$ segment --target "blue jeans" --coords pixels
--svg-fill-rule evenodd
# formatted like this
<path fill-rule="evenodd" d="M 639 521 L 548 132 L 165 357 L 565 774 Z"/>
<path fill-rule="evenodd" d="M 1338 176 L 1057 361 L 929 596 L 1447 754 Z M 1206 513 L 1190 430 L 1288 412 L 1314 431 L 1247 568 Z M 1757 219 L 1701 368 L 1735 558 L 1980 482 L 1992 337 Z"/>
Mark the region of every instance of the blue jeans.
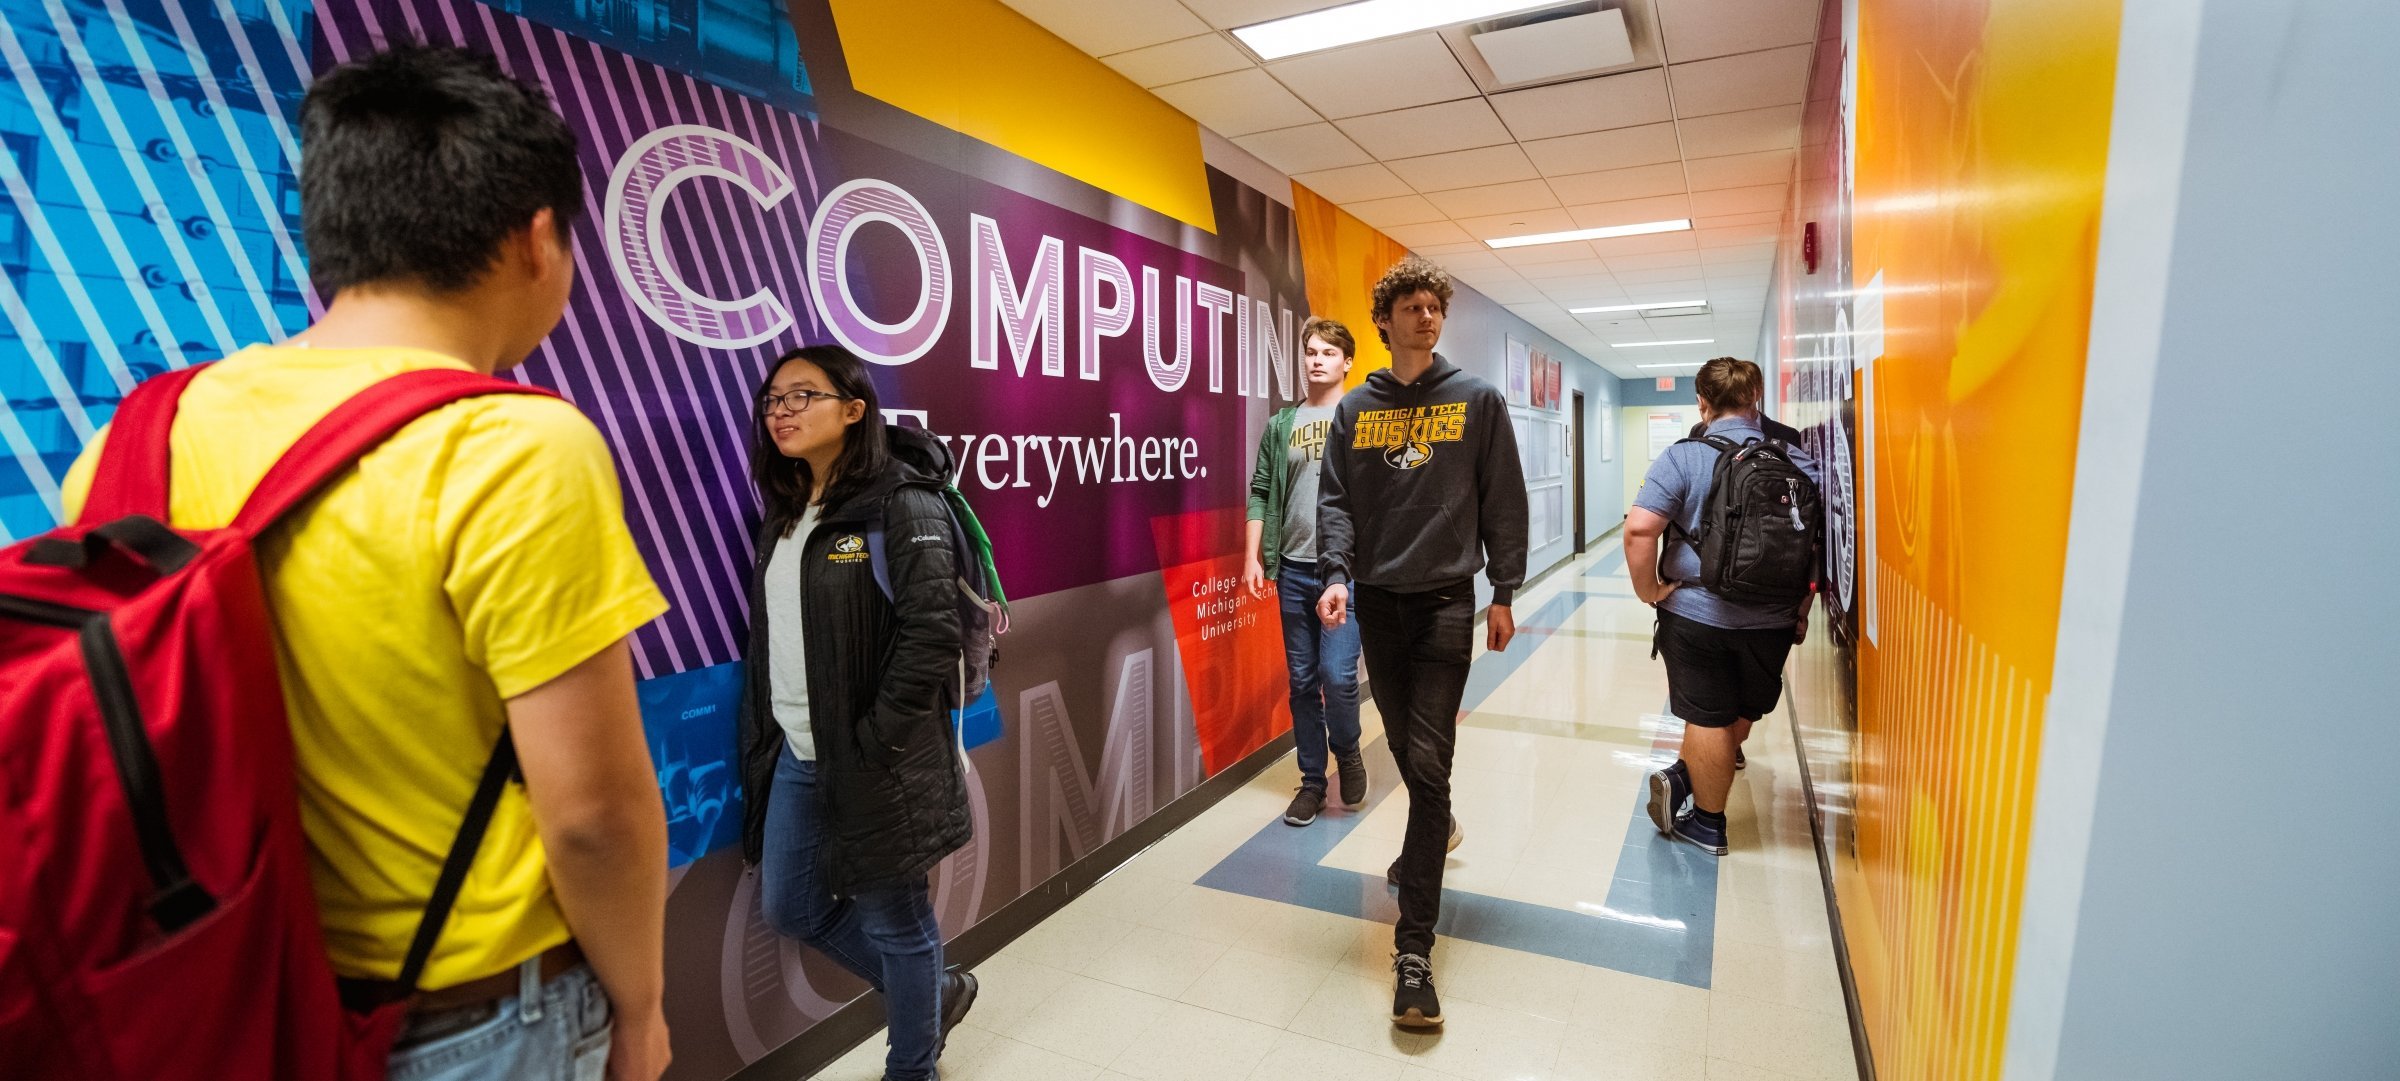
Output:
<path fill-rule="evenodd" d="M 834 898 L 821 874 L 819 861 L 826 824 L 817 789 L 817 762 L 799 760 L 787 749 L 776 765 L 764 826 L 760 890 L 765 917 L 778 932 L 811 945 L 885 996 L 889 1046 L 884 1076 L 890 1081 L 921 1081 L 935 1077 L 944 965 L 942 942 L 926 884 L 867 892 L 848 898 Z"/>
<path fill-rule="evenodd" d="M 389 1081 L 602 1081 L 611 1046 L 612 1016 L 608 999 L 588 966 L 577 966 L 540 985 L 535 993 L 503 998 L 498 1005 L 412 1015 L 387 1061 Z"/>
<path fill-rule="evenodd" d="M 1316 564 L 1285 559 L 1279 565 L 1277 585 L 1287 658 L 1291 709 L 1302 785 L 1325 791 L 1328 745 L 1334 755 L 1346 757 L 1358 753 L 1360 736 L 1358 672 L 1361 645 L 1355 618 L 1332 630 L 1325 630 L 1314 609 L 1324 588 Z"/>

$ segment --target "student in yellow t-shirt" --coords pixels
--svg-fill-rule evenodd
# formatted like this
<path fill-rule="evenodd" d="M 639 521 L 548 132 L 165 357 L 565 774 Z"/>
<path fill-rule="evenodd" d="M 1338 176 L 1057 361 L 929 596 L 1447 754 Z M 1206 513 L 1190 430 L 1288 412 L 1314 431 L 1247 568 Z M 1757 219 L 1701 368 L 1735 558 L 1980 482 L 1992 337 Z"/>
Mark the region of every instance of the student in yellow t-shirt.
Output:
<path fill-rule="evenodd" d="M 277 638 L 316 892 L 335 970 L 347 980 L 393 979 L 484 766 L 505 724 L 518 749 L 524 783 L 504 796 L 421 983 L 424 990 L 390 1060 L 392 1077 L 449 1081 L 569 1075 L 655 1081 L 670 1058 L 661 1002 L 667 831 L 633 687 L 628 635 L 666 609 L 624 527 L 615 465 L 591 422 L 558 399 L 504 395 L 462 400 L 410 423 L 258 543 Z M 493 372 L 518 365 L 560 320 L 573 280 L 569 227 L 583 200 L 574 137 L 538 91 L 507 78 L 488 57 L 409 46 L 344 64 L 318 80 L 302 105 L 302 217 L 315 280 L 333 299 L 321 319 L 282 345 L 251 347 L 205 370 L 186 392 L 172 434 L 171 518 L 182 528 L 226 525 L 265 471 L 302 432 L 344 400 L 396 372 L 441 367 Z M 67 478 L 67 511 L 79 510 L 102 444 L 94 442 Z"/>

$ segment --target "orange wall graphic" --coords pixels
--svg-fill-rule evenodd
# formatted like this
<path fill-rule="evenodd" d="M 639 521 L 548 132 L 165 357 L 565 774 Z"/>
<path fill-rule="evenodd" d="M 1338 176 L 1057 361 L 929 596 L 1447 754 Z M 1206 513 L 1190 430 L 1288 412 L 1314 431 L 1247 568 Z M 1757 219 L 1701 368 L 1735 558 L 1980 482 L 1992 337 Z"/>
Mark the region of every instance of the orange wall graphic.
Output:
<path fill-rule="evenodd" d="M 1355 389 L 1374 370 L 1390 367 L 1390 352 L 1379 340 L 1371 316 L 1373 287 L 1386 271 L 1409 253 L 1407 248 L 1296 181 L 1293 186 L 1295 220 L 1304 264 L 1306 293 L 1312 313 L 1345 322 L 1358 342 L 1357 361 L 1346 382 Z"/>
<path fill-rule="evenodd" d="M 1811 769 L 1851 779 L 1854 847 L 1837 843 L 1836 890 L 1877 1074 L 1885 1081 L 1979 1081 L 2000 1076 L 2041 728 L 2052 677 L 2121 12 L 2117 0 L 1855 0 L 1850 40 L 1855 93 L 1812 96 L 1809 130 L 1834 129 L 1830 153 L 1842 154 L 1836 106 L 1854 115 L 1848 282 L 1799 282 L 1797 223 L 1786 223 L 1784 284 L 1799 312 L 1785 327 L 1846 327 L 1858 367 L 1857 719 L 1849 759 Z M 1834 224 L 1840 191 L 1811 193 L 1804 182 L 1799 216 Z M 1819 86 L 1843 56 L 1830 39 L 1819 54 Z M 1838 38 L 1838 1 L 1826 21 Z"/>

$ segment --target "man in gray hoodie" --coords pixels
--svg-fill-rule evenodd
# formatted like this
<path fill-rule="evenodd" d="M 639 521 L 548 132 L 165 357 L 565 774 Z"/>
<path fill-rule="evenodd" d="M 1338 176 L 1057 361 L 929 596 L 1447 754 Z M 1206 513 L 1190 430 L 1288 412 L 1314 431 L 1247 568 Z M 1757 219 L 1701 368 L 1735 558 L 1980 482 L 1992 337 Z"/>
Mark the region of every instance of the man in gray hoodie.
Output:
<path fill-rule="evenodd" d="M 1435 355 L 1453 290 L 1447 273 L 1412 255 L 1388 271 L 1374 289 L 1372 317 L 1394 360 L 1342 400 L 1331 423 L 1320 480 L 1318 557 L 1325 586 L 1317 612 L 1327 627 L 1343 624 L 1355 602 L 1370 689 L 1411 804 L 1402 851 L 1389 876 L 1398 888 L 1393 1021 L 1407 1028 L 1438 1028 L 1443 1018 L 1429 968 L 1446 854 L 1453 835 L 1449 784 L 1458 716 L 1470 667 L 1475 607 L 1474 573 L 1484 570 L 1493 588 L 1486 646 L 1503 651 L 1515 633 L 1511 603 L 1526 570 L 1528 521 L 1527 496 L 1511 419 L 1498 389 Z"/>

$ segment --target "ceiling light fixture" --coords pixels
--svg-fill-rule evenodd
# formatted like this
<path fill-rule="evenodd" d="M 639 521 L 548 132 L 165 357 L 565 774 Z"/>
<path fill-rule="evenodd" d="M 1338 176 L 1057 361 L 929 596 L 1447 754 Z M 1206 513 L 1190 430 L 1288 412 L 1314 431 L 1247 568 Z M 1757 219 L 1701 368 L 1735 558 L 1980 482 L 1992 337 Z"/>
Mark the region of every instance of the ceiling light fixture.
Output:
<path fill-rule="evenodd" d="M 1714 344 L 1715 339 L 1686 339 L 1620 343 L 1610 343 L 1613 348 L 1628 348 L 1685 345 Z"/>
<path fill-rule="evenodd" d="M 1569 312 L 1576 315 L 1698 307 L 1705 306 L 1707 302 L 1703 300 L 1630 304 L 1593 307 L 1569 308 Z"/>
<path fill-rule="evenodd" d="M 1592 240 L 1690 230 L 1692 226 L 1689 219 L 1676 219 L 1633 224 L 1499 238 L 1485 241 L 1490 248 L 1502 249 L 1586 240 Z"/>
<path fill-rule="evenodd" d="M 1267 61 L 1459 23 L 1470 22 L 1550 6 L 1558 0 L 1529 3 L 1519 0 L 1361 0 L 1348 4 L 1238 28 L 1231 31 L 1257 55 Z"/>

